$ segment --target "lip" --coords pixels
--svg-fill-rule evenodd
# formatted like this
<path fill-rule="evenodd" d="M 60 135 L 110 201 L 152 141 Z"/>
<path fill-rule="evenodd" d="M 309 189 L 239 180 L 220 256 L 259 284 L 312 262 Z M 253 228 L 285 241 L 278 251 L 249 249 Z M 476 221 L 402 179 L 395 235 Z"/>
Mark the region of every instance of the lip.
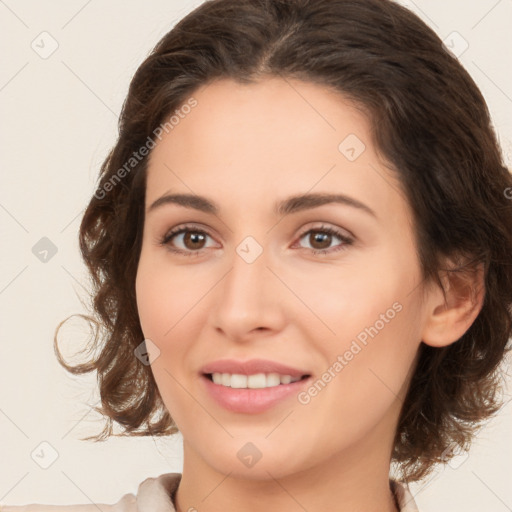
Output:
<path fill-rule="evenodd" d="M 203 374 L 220 373 L 224 373 L 248 375 L 260 373 L 278 373 L 282 375 L 289 375 L 292 377 L 301 377 L 304 375 L 311 375 L 308 371 L 291 367 L 274 361 L 262 359 L 253 359 L 245 361 L 239 361 L 231 359 L 223 359 L 208 364 L 201 368 L 200 372 Z"/>
<path fill-rule="evenodd" d="M 281 403 L 297 395 L 311 381 L 311 374 L 307 371 L 294 368 L 272 361 L 260 359 L 247 360 L 249 361 L 221 360 L 207 364 L 202 368 L 200 377 L 207 393 L 216 403 L 225 409 L 232 412 L 250 414 L 256 414 L 264 412 Z M 298 381 L 288 384 L 282 384 L 273 387 L 254 389 L 243 389 L 226 387 L 212 382 L 206 374 L 223 373 L 249 375 L 259 373 L 277 373 L 294 377 L 306 377 Z"/>

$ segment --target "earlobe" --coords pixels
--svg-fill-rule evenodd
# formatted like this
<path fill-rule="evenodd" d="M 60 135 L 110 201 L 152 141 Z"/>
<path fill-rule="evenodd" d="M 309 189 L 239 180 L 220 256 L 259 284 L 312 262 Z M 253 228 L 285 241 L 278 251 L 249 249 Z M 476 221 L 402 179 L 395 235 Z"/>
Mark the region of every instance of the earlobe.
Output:
<path fill-rule="evenodd" d="M 449 345 L 459 340 L 475 321 L 483 306 L 485 295 L 485 275 L 484 266 L 481 262 L 475 267 L 458 271 L 449 271 L 444 273 L 441 278 L 445 291 L 445 295 L 439 286 L 432 287 L 427 298 L 424 324 L 422 336 L 422 341 L 428 345 L 435 347 L 441 347 Z"/>

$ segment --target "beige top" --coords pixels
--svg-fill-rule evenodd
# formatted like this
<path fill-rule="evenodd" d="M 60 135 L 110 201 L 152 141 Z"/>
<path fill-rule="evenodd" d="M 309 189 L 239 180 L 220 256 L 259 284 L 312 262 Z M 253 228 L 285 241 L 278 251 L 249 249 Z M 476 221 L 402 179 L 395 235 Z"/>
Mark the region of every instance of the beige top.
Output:
<path fill-rule="evenodd" d="M 126 494 L 116 503 L 111 505 L 103 504 L 75 505 L 43 505 L 33 504 L 22 506 L 10 506 L 0 504 L 0 512 L 129 512 L 176 512 L 172 499 L 180 481 L 181 473 L 166 473 L 154 478 L 148 478 L 139 484 L 136 496 L 132 494 Z M 407 485 L 390 479 L 390 486 L 396 498 L 400 512 L 419 512 Z"/>

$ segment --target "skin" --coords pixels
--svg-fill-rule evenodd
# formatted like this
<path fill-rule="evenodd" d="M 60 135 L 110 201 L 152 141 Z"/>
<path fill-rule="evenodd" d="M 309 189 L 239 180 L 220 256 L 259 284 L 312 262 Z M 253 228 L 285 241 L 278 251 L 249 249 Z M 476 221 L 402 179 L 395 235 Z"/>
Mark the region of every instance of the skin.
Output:
<path fill-rule="evenodd" d="M 447 281 L 448 297 L 446 304 L 439 287 L 422 282 L 410 208 L 391 171 L 382 162 L 372 142 L 370 121 L 341 95 L 317 84 L 267 77 L 249 86 L 222 79 L 193 92 L 198 105 L 158 142 L 151 155 L 147 174 L 146 215 L 136 288 L 141 325 L 154 361 L 151 366 L 161 395 L 184 438 L 184 470 L 176 496 L 176 509 L 214 512 L 275 510 L 312 512 L 321 510 L 390 512 L 396 510 L 388 482 L 393 439 L 400 411 L 421 341 L 437 347 L 455 342 L 469 327 L 482 307 L 483 295 L 463 293 Z M 301 404 L 295 395 L 261 414 L 235 413 L 220 407 L 205 391 L 198 372 L 204 364 L 223 358 L 241 359 L 265 358 L 306 370 L 317 380 L 348 350 L 358 334 L 374 324 L 396 303 L 402 307 L 363 347 L 308 404 Z M 343 193 L 369 206 L 376 216 L 348 205 L 334 203 L 282 216 L 273 213 L 274 203 L 291 195 L 309 192 Z M 150 211 L 153 201 L 168 193 L 192 193 L 207 197 L 220 207 L 216 215 L 170 203 Z M 177 234 L 166 246 L 159 242 L 171 229 L 186 223 L 209 234 L 198 242 Z M 337 148 L 348 134 L 356 134 L 366 149 L 352 162 Z M 235 249 L 250 235 L 263 252 L 250 264 Z M 246 467 L 236 455 L 247 442 L 254 443 L 262 457 L 253 467 Z M 348 245 L 335 235 L 322 242 L 306 231 L 323 226 L 334 228 L 354 241 Z M 192 256 L 170 252 L 169 245 L 188 253 Z M 327 255 L 312 252 L 323 247 L 330 251 Z"/>

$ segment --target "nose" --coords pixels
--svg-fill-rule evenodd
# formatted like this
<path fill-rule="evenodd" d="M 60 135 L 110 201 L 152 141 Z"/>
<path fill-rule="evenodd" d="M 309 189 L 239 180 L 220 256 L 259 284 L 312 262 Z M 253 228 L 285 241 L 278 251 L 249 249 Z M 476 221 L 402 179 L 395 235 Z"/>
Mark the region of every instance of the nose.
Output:
<path fill-rule="evenodd" d="M 231 259 L 231 267 L 216 288 L 216 292 L 213 297 L 214 304 L 211 310 L 211 319 L 216 330 L 235 342 L 245 342 L 253 338 L 257 332 L 264 331 L 258 335 L 272 334 L 282 329 L 286 322 L 285 305 L 287 300 L 285 296 L 285 288 L 272 269 L 268 251 L 264 250 L 253 260 L 259 245 L 253 244 L 245 245 L 241 244 L 234 253 Z"/>

